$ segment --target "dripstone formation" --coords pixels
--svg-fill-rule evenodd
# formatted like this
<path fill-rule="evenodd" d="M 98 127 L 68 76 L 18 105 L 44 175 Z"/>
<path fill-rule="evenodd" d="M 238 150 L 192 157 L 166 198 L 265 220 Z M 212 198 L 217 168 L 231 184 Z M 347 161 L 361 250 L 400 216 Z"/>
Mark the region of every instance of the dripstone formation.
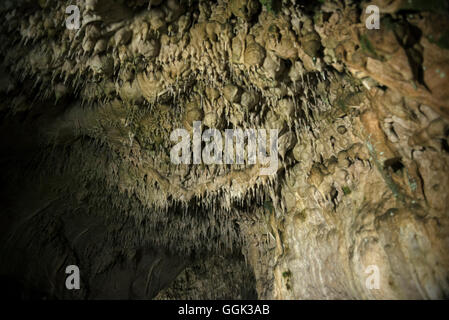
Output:
<path fill-rule="evenodd" d="M 89 0 L 83 1 L 23 0 L 0 2 L 0 56 L 0 153 L 2 194 L 0 220 L 0 278 L 9 285 L 10 293 L 24 298 L 77 299 L 117 298 L 132 299 L 440 299 L 449 297 L 449 7 L 446 1 L 384 0 L 358 2 L 349 0 L 316 1 L 266 0 Z M 279 164 L 274 175 L 260 175 L 261 164 L 173 164 L 170 157 L 172 131 L 179 128 L 193 132 L 193 121 L 201 121 L 203 130 L 214 128 L 224 133 L 226 129 L 278 129 Z M 66 290 L 66 266 L 77 265 L 81 272 L 81 290 Z M 75 5 L 80 9 L 81 27 L 71 31 L 66 25 L 68 5 Z M 376 5 L 380 11 L 380 29 L 367 29 L 367 5 Z M 377 268 L 379 277 L 376 289 L 367 285 L 369 266 Z"/>

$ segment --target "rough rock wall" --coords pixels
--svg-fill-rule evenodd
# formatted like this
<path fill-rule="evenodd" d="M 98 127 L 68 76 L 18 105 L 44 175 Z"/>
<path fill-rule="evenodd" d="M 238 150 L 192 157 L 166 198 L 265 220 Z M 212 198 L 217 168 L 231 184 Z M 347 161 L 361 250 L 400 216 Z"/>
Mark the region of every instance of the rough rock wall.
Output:
<path fill-rule="evenodd" d="M 254 273 L 245 264 L 245 260 L 221 256 L 215 256 L 208 259 L 200 260 L 184 269 L 168 288 L 159 292 L 155 299 L 162 300 L 186 300 L 190 299 L 199 300 L 215 300 L 226 299 L 230 300 L 239 299 L 257 299 L 258 296 L 254 284 Z"/>
<path fill-rule="evenodd" d="M 286 202 L 286 213 L 277 217 L 273 215 L 270 224 L 276 246 L 270 259 L 274 260 L 274 288 L 272 294 L 274 298 L 306 298 L 315 299 L 326 298 L 417 299 L 421 298 L 432 299 L 445 297 L 447 290 L 447 195 L 443 195 L 447 187 L 447 155 L 437 151 L 409 145 L 407 141 L 441 120 L 435 113 L 425 106 L 414 110 L 400 98 L 395 110 L 411 115 L 405 119 L 388 117 L 378 119 L 376 113 L 366 112 L 361 119 L 345 117 L 330 124 L 325 120 L 315 140 L 309 140 L 311 153 L 316 157 L 304 158 L 295 167 L 282 186 L 282 193 Z M 380 274 L 380 286 L 378 290 L 367 289 L 367 268 L 372 265 L 378 266 Z M 367 126 L 387 132 L 394 126 L 397 132 L 382 143 L 373 139 L 377 132 L 367 133 Z M 394 150 L 395 156 L 382 165 L 380 159 L 389 150 Z M 264 256 L 256 255 L 252 263 L 255 267 Z M 393 149 L 387 147 L 393 141 L 402 147 Z"/>
<path fill-rule="evenodd" d="M 135 252 L 153 252 L 141 266 L 123 267 L 123 294 L 112 294 L 118 297 L 134 297 L 128 289 L 161 258 L 170 268 L 166 283 L 179 273 L 177 259 L 185 257 L 213 268 L 216 254 L 242 252 L 253 271 L 258 298 L 440 298 L 448 296 L 448 171 L 449 97 L 446 89 L 449 70 L 447 4 L 443 1 L 375 1 L 371 2 L 333 1 L 310 2 L 241 0 L 197 1 L 117 1 L 93 0 L 77 2 L 83 16 L 80 30 L 67 30 L 64 25 L 66 2 L 25 0 L 1 3 L 2 26 L 1 35 L 2 76 L 1 82 L 1 160 L 7 174 L 2 179 L 7 186 L 25 185 L 43 195 L 18 190 L 8 193 L 2 218 L 3 238 L 2 252 L 5 256 L 32 241 L 42 250 L 48 242 L 61 249 L 48 248 L 50 267 L 38 272 L 34 283 L 55 283 L 68 256 L 75 255 L 90 272 L 88 287 L 110 292 L 103 284 L 102 271 L 119 269 L 120 261 L 134 261 Z M 202 121 L 203 128 L 259 128 L 279 130 L 279 166 L 275 176 L 260 176 L 260 165 L 175 165 L 170 162 L 170 134 L 176 127 L 191 130 L 195 120 Z M 219 297 L 207 279 L 193 291 L 185 275 L 196 271 L 201 279 L 202 268 L 185 270 L 162 297 Z M 367 4 L 377 4 L 381 11 L 380 29 L 368 30 L 365 26 Z M 380 289 L 367 289 L 365 269 L 372 264 L 380 268 Z M 153 284 L 148 295 L 148 285 L 139 297 L 153 297 L 165 284 Z M 251 272 L 244 271 L 234 275 L 235 282 L 252 282 Z M 11 273 L 17 262 L 2 263 L 2 273 Z M 91 229 L 80 250 L 72 243 L 87 233 Z M 238 293 L 231 281 L 222 296 Z M 28 269 L 16 272 L 21 277 L 32 273 L 32 261 Z M 105 232 L 104 244 L 94 238 Z M 90 217 L 87 222 L 80 218 L 80 212 Z M 231 267 L 243 262 L 230 260 Z M 105 257 L 93 259 L 101 251 Z M 26 255 L 35 261 L 33 252 Z"/>

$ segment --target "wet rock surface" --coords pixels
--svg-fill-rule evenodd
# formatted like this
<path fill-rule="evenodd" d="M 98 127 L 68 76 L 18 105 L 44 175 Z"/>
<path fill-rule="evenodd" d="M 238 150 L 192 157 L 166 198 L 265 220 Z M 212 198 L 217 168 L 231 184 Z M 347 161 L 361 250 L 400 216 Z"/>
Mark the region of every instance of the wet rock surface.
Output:
<path fill-rule="evenodd" d="M 315 299 L 442 299 L 449 295 L 449 173 L 449 125 L 447 7 L 442 1 L 437 10 L 418 1 L 324 1 L 308 4 L 304 1 L 141 1 L 76 1 L 83 19 L 79 31 L 65 28 L 67 3 L 52 0 L 34 1 L 1 2 L 0 142 L 1 182 L 4 188 L 0 221 L 0 275 L 11 277 L 51 298 L 236 298 Z M 279 164 L 274 176 L 260 175 L 260 164 L 175 165 L 170 161 L 171 131 L 182 127 L 192 133 L 194 121 L 201 121 L 204 129 L 279 129 Z M 69 292 L 64 288 L 65 265 L 77 263 L 82 271 L 83 290 Z M 369 3 L 380 6 L 380 29 L 367 30 L 365 8 Z M 366 287 L 368 265 L 379 267 L 380 285 L 375 290 Z"/>

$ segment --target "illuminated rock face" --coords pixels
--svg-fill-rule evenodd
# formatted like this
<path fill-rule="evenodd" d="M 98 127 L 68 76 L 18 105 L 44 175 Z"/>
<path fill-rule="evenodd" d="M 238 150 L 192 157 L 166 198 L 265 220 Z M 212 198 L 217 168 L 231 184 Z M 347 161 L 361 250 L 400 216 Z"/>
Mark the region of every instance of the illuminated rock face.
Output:
<path fill-rule="evenodd" d="M 0 86 L 0 159 L 4 189 L 0 219 L 0 275 L 26 297 L 87 298 L 254 298 L 299 299 L 439 299 L 449 295 L 449 104 L 448 87 L 449 65 L 447 5 L 443 0 L 438 8 L 399 2 L 373 1 L 382 11 L 379 29 L 367 30 L 365 7 L 345 1 L 293 5 L 290 1 L 119 1 L 76 1 L 82 21 L 78 30 L 65 28 L 66 4 L 50 0 L 37 1 L 1 2 L 0 54 L 2 59 Z M 170 135 L 176 128 L 192 134 L 194 121 L 224 133 L 226 129 L 279 130 L 277 173 L 263 176 L 260 163 L 245 164 L 172 164 Z M 65 267 L 74 264 L 81 268 L 81 290 L 67 291 Z"/>

